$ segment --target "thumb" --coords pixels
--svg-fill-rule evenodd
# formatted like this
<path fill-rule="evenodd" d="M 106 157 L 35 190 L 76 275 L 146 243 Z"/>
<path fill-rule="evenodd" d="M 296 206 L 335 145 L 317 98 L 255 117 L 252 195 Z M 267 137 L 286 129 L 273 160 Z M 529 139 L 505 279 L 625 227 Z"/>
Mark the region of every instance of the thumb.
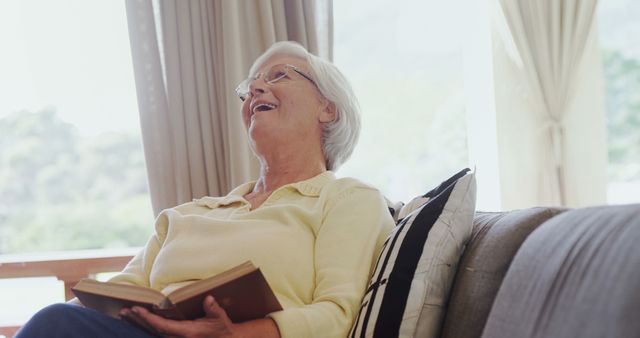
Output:
<path fill-rule="evenodd" d="M 222 318 L 229 319 L 225 311 L 216 301 L 213 296 L 209 295 L 205 299 L 203 303 L 203 309 L 205 313 L 205 317 L 210 318 Z"/>

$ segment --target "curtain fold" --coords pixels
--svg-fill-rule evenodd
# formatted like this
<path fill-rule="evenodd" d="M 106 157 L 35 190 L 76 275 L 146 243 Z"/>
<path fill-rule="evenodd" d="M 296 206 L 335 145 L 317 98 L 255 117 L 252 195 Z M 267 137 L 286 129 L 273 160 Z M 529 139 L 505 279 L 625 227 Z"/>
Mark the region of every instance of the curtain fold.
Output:
<path fill-rule="evenodd" d="M 160 47 L 156 38 L 156 31 L 153 7 L 151 1 L 126 1 L 127 17 L 137 96 L 141 125 L 141 130 L 150 192 L 154 214 L 158 214 L 158 206 L 169 205 L 175 200 L 176 190 L 174 166 L 168 166 L 164 164 L 175 162 L 174 156 L 175 152 L 172 139 L 174 134 L 170 132 L 169 113 L 164 84 L 163 68 L 159 51 Z M 154 141 L 164 138 L 165 142 L 161 143 Z"/>
<path fill-rule="evenodd" d="M 584 54 L 585 46 L 593 25 L 597 0 L 499 0 L 499 6 L 509 29 L 508 35 L 513 39 L 526 75 L 526 82 L 536 106 L 534 110 L 540 122 L 543 141 L 538 181 L 538 204 L 557 205 L 567 205 L 567 196 L 565 174 L 566 157 L 564 144 L 566 135 L 565 114 L 574 96 L 577 71 Z"/>
<path fill-rule="evenodd" d="M 258 173 L 258 165 L 248 145 L 240 114 L 241 105 L 234 93 L 235 86 L 245 77 L 253 61 L 273 43 L 282 40 L 296 40 L 316 54 L 330 59 L 332 55 L 331 0 L 287 0 L 255 1 L 193 0 L 189 1 L 169 0 L 127 0 L 126 5 L 144 148 L 153 210 L 156 215 L 163 209 L 206 195 L 217 196 L 225 194 L 235 186 L 256 177 Z"/>

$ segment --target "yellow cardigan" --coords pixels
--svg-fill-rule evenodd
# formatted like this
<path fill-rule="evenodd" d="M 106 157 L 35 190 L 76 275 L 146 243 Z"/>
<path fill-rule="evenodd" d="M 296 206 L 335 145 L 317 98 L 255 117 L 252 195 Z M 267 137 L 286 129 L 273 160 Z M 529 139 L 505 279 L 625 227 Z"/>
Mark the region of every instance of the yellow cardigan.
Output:
<path fill-rule="evenodd" d="M 284 309 L 269 315 L 276 323 L 282 337 L 346 337 L 357 312 L 376 258 L 386 237 L 394 225 L 383 198 L 377 190 L 351 178 L 337 179 L 332 172 L 328 171 L 310 179 L 280 187 L 257 209 L 249 210 L 250 205 L 242 196 L 252 190 L 255 182 L 244 183 L 224 197 L 205 197 L 161 212 L 156 221 L 156 231 L 142 251 L 138 253 L 120 274 L 110 281 L 147 286 L 167 293 L 190 282 L 217 274 L 246 260 L 250 260 L 261 269 Z"/>

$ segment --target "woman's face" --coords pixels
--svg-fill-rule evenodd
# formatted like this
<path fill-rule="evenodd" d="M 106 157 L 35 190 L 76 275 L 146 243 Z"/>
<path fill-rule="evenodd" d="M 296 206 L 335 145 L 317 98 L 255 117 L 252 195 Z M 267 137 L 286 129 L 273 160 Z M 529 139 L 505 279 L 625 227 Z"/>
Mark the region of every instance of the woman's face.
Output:
<path fill-rule="evenodd" d="M 243 104 L 242 108 L 243 120 L 256 151 L 261 152 L 266 149 L 272 149 L 286 142 L 321 142 L 322 128 L 322 123 L 333 121 L 335 117 L 333 105 L 321 95 L 315 84 L 292 69 L 288 69 L 287 76 L 274 83 L 268 85 L 261 76 L 250 84 L 250 94 Z M 275 65 L 288 64 L 296 67 L 302 72 L 309 75 L 309 69 L 304 60 L 292 56 L 276 55 L 269 59 L 258 69 L 257 74 L 266 73 Z"/>

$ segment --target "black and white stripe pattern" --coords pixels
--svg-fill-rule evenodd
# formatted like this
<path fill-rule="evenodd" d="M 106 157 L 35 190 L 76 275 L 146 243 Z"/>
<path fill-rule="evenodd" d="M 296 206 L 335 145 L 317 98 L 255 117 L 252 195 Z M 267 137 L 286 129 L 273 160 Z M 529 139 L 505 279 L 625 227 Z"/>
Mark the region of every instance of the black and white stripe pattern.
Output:
<path fill-rule="evenodd" d="M 452 205 L 464 201 L 475 204 L 475 182 L 473 174 L 468 174 L 470 170 L 466 168 L 424 195 L 419 197 L 424 202 L 421 206 L 410 202 L 405 207 L 415 208 L 415 210 L 403 210 L 399 213 L 407 216 L 398 221 L 397 225 L 387 239 L 376 264 L 375 270 L 363 300 L 360 311 L 354 323 L 350 337 L 386 337 L 413 336 L 419 318 L 422 302 L 413 302 L 408 306 L 409 299 L 424 297 L 424 288 L 414 287 L 414 279 L 418 265 L 425 266 L 425 247 L 432 228 L 437 225 L 445 209 L 460 209 Z M 470 193 L 469 187 L 473 183 L 471 200 L 461 195 Z M 472 205 L 471 217 L 464 220 L 471 223 L 473 211 Z M 416 304 L 420 305 L 418 309 L 412 309 Z M 449 211 L 445 217 L 452 217 Z M 468 212 L 470 208 L 460 208 Z M 465 225 L 470 231 L 470 225 Z"/>

